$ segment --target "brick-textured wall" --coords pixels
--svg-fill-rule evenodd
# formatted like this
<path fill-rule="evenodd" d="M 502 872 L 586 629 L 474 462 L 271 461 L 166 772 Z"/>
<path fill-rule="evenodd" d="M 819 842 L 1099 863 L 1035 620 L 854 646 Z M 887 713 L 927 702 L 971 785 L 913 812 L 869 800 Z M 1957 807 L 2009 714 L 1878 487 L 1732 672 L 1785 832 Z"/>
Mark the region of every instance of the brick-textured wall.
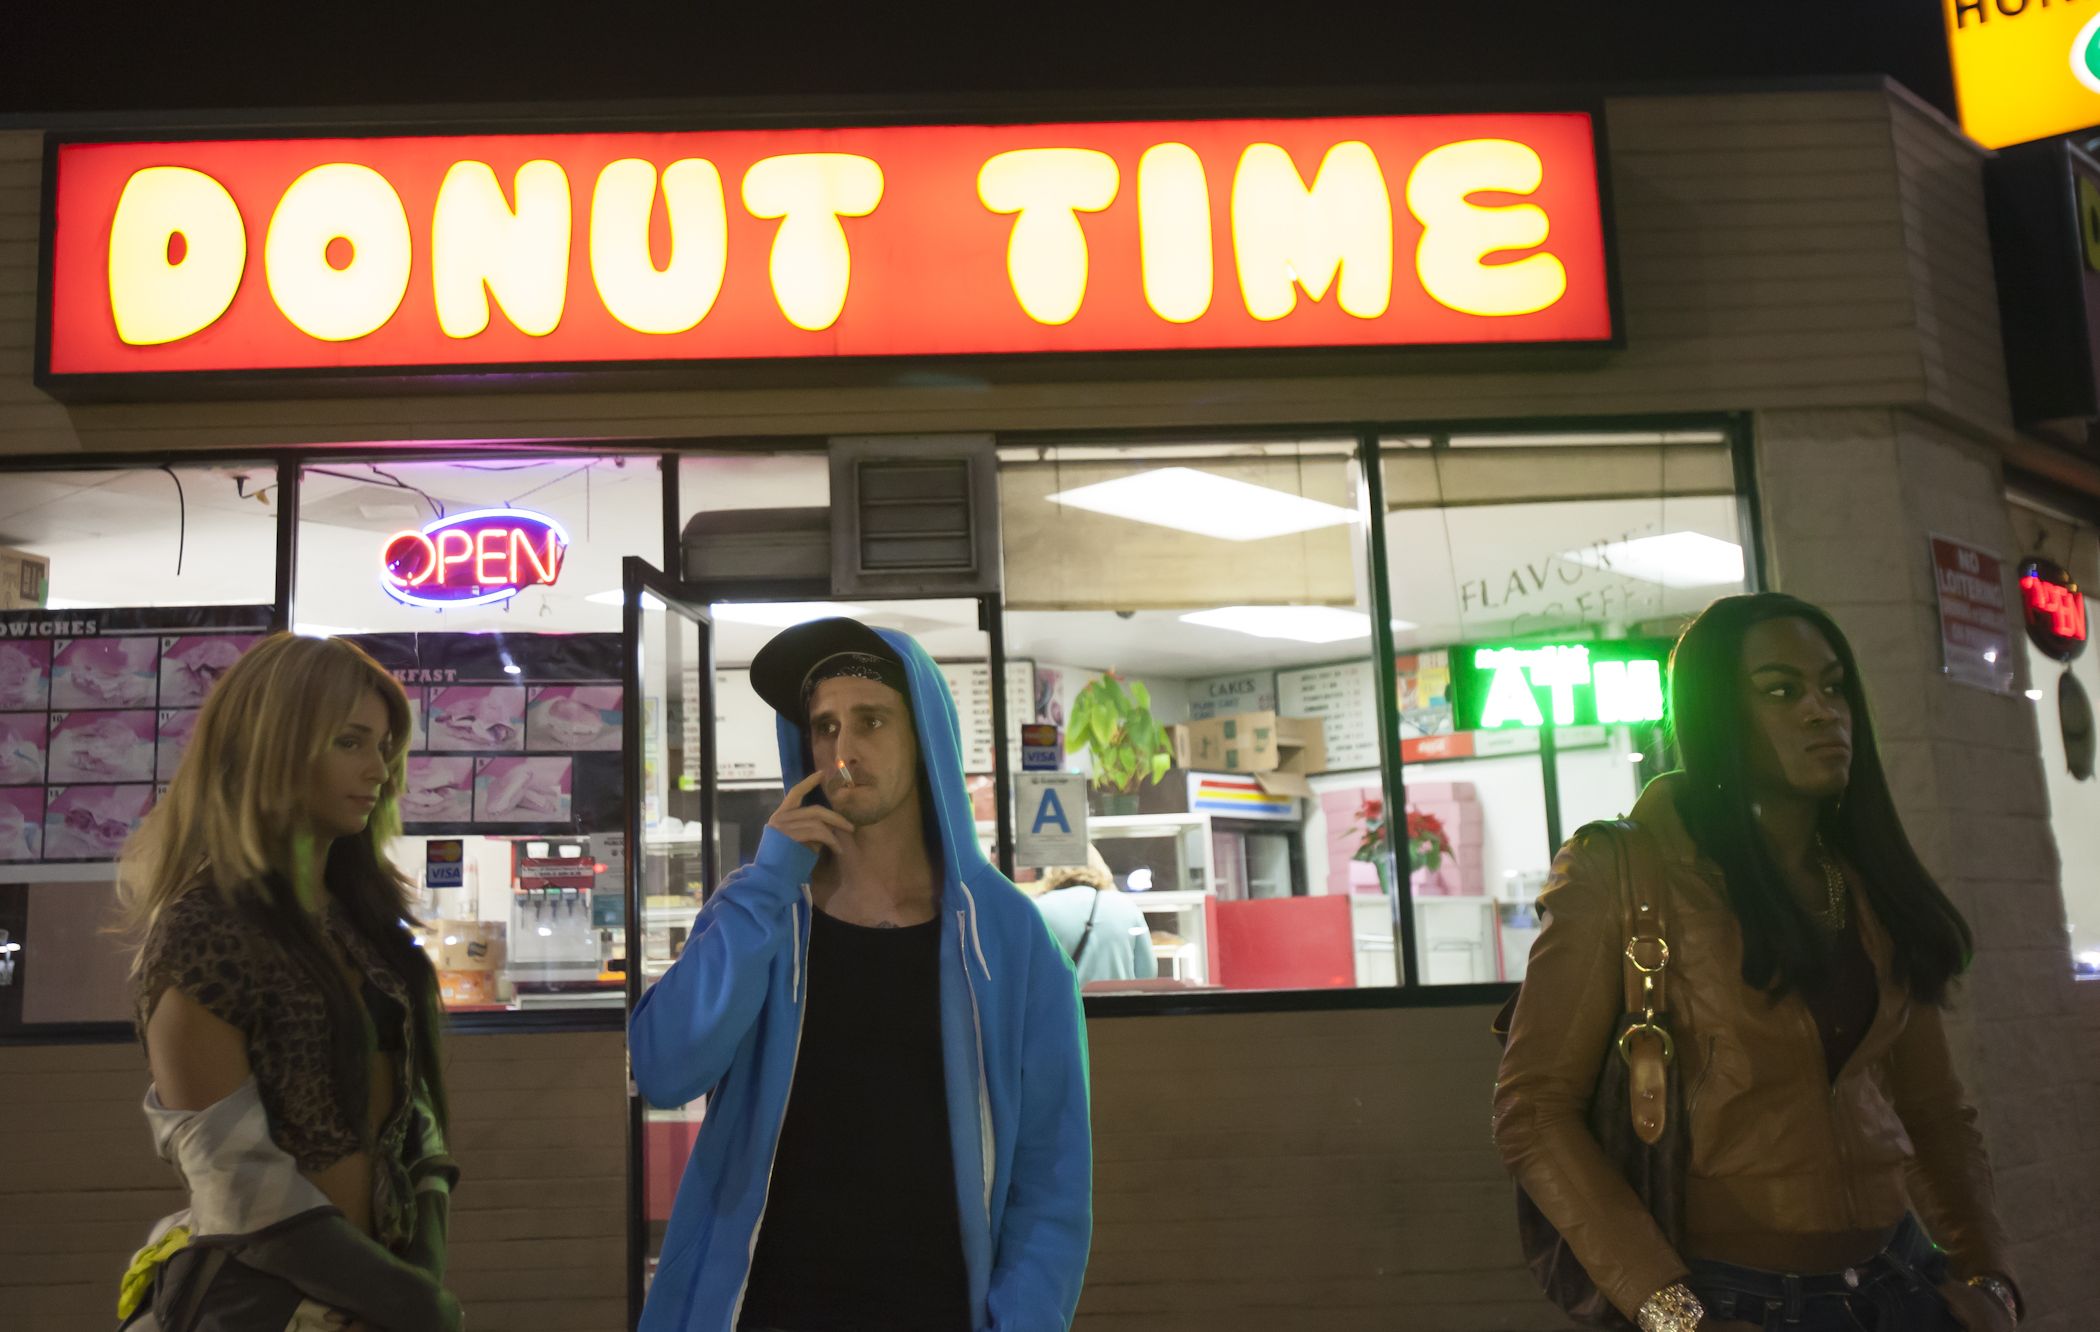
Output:
<path fill-rule="evenodd" d="M 2088 1204 L 2100 1191 L 2100 987 L 2074 985 L 2070 975 L 2064 911 L 2033 708 L 2020 691 L 2003 697 L 1944 679 L 1928 534 L 1947 535 L 2013 558 L 2019 545 L 2008 523 L 1997 459 L 1990 450 L 1924 418 L 1893 410 L 1764 413 L 1757 420 L 1759 472 L 1774 586 L 1828 607 L 1857 650 L 1896 799 L 1917 849 L 1976 931 L 1976 962 L 1951 1011 L 1953 1042 L 1993 1154 L 2001 1201 L 2039 1329 L 2084 1329 L 2100 1303 L 2100 1222 Z"/>
<path fill-rule="evenodd" d="M 452 1145 L 469 1182 L 454 1200 L 449 1282 L 482 1332 L 613 1332 L 624 1325 L 625 1123 L 623 1036 L 613 1033 L 456 1037 L 447 1048 L 454 1116 Z M 138 1046 L 127 1044 L 0 1048 L 0 1327 L 13 1332 L 104 1332 L 114 1324 L 117 1279 L 154 1220 L 185 1205 L 175 1177 L 153 1152 L 140 1105 L 149 1078 Z"/>
<path fill-rule="evenodd" d="M 1096 1163 L 1096 1236 L 1079 1332 L 1351 1332 L 1374 1327 L 1440 1332 L 1542 1332 L 1568 1326 L 1538 1294 L 1517 1255 L 1510 1188 L 1487 1136 L 1488 1100 L 1498 1051 L 1486 1031 L 1491 1009 L 1473 1007 L 1098 1020 L 1090 1024 Z M 624 1325 L 624 1114 L 621 1036 L 458 1036 L 449 1045 L 456 1150 L 467 1175 L 454 1210 L 451 1282 L 478 1330 L 498 1332 L 615 1332 Z M 111 1325 L 117 1274 L 153 1219 L 182 1205 L 169 1171 L 153 1156 L 138 1105 L 147 1077 L 135 1046 L 0 1047 L 0 1327 L 28 1332 L 103 1332 Z"/>

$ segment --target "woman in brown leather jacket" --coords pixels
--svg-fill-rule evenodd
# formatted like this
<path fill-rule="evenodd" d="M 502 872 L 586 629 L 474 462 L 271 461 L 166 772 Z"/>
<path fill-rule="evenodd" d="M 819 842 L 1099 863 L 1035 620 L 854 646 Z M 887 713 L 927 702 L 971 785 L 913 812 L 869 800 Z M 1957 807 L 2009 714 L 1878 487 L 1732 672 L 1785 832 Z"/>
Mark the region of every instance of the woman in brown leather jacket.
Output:
<path fill-rule="evenodd" d="M 1682 1242 L 1673 1244 L 1614 1170 L 1586 1126 L 1586 1111 L 1623 999 L 1618 830 L 1601 824 L 1578 834 L 1560 853 L 1541 905 L 1548 921 L 1531 955 L 1494 1092 L 1494 1136 L 1506 1163 L 1610 1301 L 1646 1331 L 1757 1328 L 2000 1332 L 2015 1325 L 2020 1308 L 1982 1141 L 1950 1059 L 1940 1011 L 1971 952 L 1970 930 L 1914 853 L 1893 806 L 1850 647 L 1827 613 L 1794 597 L 1770 593 L 1720 599 L 1685 630 L 1670 661 L 1672 718 L 1684 769 L 1654 781 L 1635 804 L 1632 836 L 1650 839 L 1669 948 L 1667 1004 L 1688 1133 Z"/>

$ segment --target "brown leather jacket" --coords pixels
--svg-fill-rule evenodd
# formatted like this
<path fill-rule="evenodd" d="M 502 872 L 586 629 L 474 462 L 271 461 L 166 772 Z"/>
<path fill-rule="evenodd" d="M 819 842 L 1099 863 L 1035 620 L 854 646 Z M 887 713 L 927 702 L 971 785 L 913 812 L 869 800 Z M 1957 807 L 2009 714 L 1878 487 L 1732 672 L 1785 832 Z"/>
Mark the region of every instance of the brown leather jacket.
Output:
<path fill-rule="evenodd" d="M 1816 1021 L 1797 994 L 1774 1004 L 1741 981 L 1741 935 L 1715 865 L 1699 856 L 1672 799 L 1677 774 L 1649 785 L 1630 816 L 1655 841 L 1667 883 L 1668 1001 L 1689 1128 L 1685 1250 L 1699 1253 L 1698 1236 L 1866 1231 L 1894 1225 L 1914 1206 L 1932 1236 L 1951 1255 L 1954 1276 L 2010 1272 L 1984 1147 L 1951 1061 L 1938 1007 L 1918 1003 L 1889 980 L 1892 942 L 1856 894 L 1863 944 L 1881 979 L 1878 1012 L 1862 1043 L 1831 1085 Z M 1495 1087 L 1492 1133 L 1506 1165 L 1563 1235 L 1600 1290 L 1630 1317 L 1655 1292 L 1686 1275 L 1688 1267 L 1608 1163 L 1584 1124 L 1586 1107 L 1623 1001 L 1621 956 L 1625 944 L 1611 831 L 1580 834 L 1561 850 L 1540 906 L 1549 918 L 1531 954 Z"/>

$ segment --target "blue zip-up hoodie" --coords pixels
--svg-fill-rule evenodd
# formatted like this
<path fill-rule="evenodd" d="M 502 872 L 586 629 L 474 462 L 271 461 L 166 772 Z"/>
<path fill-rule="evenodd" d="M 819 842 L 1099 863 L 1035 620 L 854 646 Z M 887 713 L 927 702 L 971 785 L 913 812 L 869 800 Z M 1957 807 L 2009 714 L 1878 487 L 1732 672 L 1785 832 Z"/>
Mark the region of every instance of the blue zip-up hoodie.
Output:
<path fill-rule="evenodd" d="M 1071 965 L 1032 903 L 983 857 L 965 788 L 955 707 L 945 679 L 917 641 L 899 632 L 878 630 L 905 662 L 921 756 L 941 837 L 940 1026 L 952 1158 L 972 1322 L 978 1332 L 1051 1332 L 1069 1328 L 1080 1292 L 1091 1234 L 1091 1149 L 1082 1009 Z M 669 1108 L 709 1095 L 703 1124 L 680 1186 L 640 1325 L 642 1332 L 732 1332 L 740 1313 L 798 1053 L 813 905 L 807 885 L 817 856 L 802 845 L 768 828 L 753 863 L 730 874 L 700 909 L 680 959 L 644 995 L 630 1022 L 631 1072 L 644 1099 Z M 803 729 L 783 717 L 777 727 L 786 787 L 809 773 Z"/>

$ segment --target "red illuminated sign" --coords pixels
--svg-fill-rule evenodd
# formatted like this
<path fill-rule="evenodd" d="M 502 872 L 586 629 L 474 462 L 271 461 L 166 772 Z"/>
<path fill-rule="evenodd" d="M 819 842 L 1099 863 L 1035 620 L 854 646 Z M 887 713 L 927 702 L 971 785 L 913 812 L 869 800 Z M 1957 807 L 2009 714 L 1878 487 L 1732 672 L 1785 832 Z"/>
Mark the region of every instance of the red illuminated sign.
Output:
<path fill-rule="evenodd" d="M 566 532 L 550 517 L 521 509 L 486 509 L 441 518 L 419 530 L 405 530 L 388 537 L 381 550 L 382 586 L 390 595 L 407 604 L 437 608 L 483 604 L 512 597 L 527 586 L 556 584 L 569 543 Z"/>
<path fill-rule="evenodd" d="M 2048 560 L 2033 557 L 2022 565 L 2020 583 L 2028 633 L 2032 642 L 2049 657 L 2062 662 L 2073 661 L 2083 650 L 2087 640 L 2087 616 L 2084 596 L 2068 571 Z"/>
<path fill-rule="evenodd" d="M 47 377 L 359 368 L 419 371 L 714 360 L 1316 347 L 1609 342 L 1613 336 L 1595 133 L 1586 112 L 1272 120 L 57 144 L 51 215 Z"/>

